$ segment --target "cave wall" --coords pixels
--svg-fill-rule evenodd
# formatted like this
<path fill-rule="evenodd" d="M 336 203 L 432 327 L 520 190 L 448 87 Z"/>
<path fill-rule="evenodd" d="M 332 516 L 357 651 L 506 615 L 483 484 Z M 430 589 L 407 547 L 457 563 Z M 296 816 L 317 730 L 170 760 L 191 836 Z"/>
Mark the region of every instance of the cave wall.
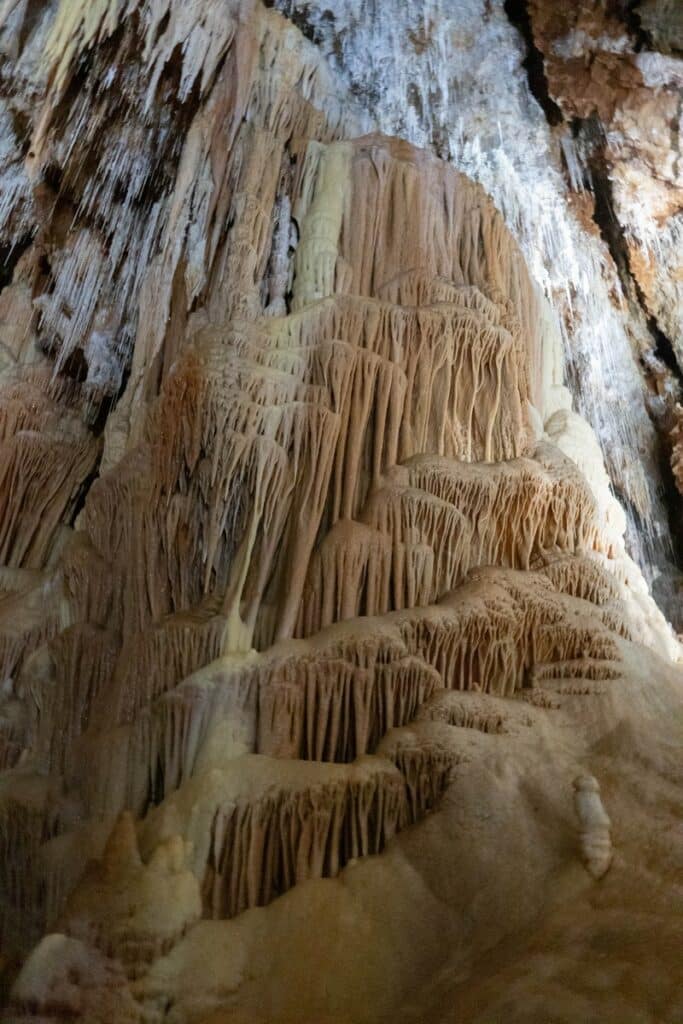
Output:
<path fill-rule="evenodd" d="M 650 594 L 646 576 L 657 566 L 673 594 L 674 571 L 652 409 L 676 416 L 675 343 L 661 356 L 672 329 L 632 268 L 645 242 L 624 220 L 617 241 L 601 232 L 596 170 L 583 169 L 582 121 L 608 114 L 575 113 L 548 66 L 547 113 L 532 94 L 524 47 L 544 48 L 551 31 L 531 4 L 520 34 L 516 12 L 474 2 L 454 11 L 339 5 L 335 12 L 213 0 L 188 9 L 172 2 L 39 5 L 13 0 L 2 9 L 3 80 L 2 227 L 6 265 L 0 294 L 2 487 L 0 559 L 2 949 L 15 965 L 33 949 L 13 990 L 9 1019 L 38 1019 L 67 1009 L 87 1020 L 165 1019 L 164 990 L 179 1000 L 178 1020 L 202 1019 L 178 994 L 184 972 L 214 924 L 218 935 L 311 883 L 341 878 L 427 826 L 461 764 L 486 764 L 489 738 L 533 724 L 539 728 L 560 697 L 590 695 L 627 674 L 632 640 L 657 653 L 663 679 L 681 650 Z M 606 178 L 619 170 L 604 151 L 597 162 Z M 670 258 L 660 254 L 654 276 L 670 274 Z M 681 431 L 666 420 L 677 460 Z M 629 104 L 651 102 L 629 86 Z M 172 973 L 160 996 L 156 971 Z"/>

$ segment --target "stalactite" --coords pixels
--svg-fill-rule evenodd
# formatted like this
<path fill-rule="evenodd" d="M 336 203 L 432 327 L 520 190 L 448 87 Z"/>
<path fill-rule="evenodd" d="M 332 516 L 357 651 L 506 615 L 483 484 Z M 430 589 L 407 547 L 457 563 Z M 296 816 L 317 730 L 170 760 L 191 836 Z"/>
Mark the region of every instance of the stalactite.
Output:
<path fill-rule="evenodd" d="M 597 680 L 612 680 L 621 678 L 622 672 L 620 664 L 613 660 L 600 660 L 586 655 L 579 658 L 546 663 L 538 661 L 533 667 L 530 674 L 530 680 L 534 686 L 539 684 L 543 685 L 543 680 L 570 679 L 575 678 Z"/>
<path fill-rule="evenodd" d="M 396 765 L 404 779 L 406 799 L 404 825 L 415 823 L 424 813 L 435 809 L 444 793 L 455 770 L 461 759 L 459 753 L 437 742 L 425 741 L 409 729 L 390 732 L 383 740 L 380 749 L 381 754 Z"/>
<path fill-rule="evenodd" d="M 349 859 L 380 852 L 405 818 L 403 782 L 398 772 L 385 761 L 367 758 L 347 768 L 290 761 L 274 762 L 262 756 L 241 758 L 224 768 L 217 767 L 205 775 L 197 775 L 158 810 L 152 812 L 143 825 L 143 843 L 163 841 L 169 827 L 180 828 L 187 839 L 194 842 L 193 869 L 202 882 L 204 910 L 210 917 L 219 918 L 234 915 L 251 906 L 264 905 L 280 893 L 305 879 L 336 875 Z"/>
<path fill-rule="evenodd" d="M 68 774 L 77 738 L 88 728 L 93 709 L 102 698 L 110 682 L 116 660 L 117 648 L 114 638 L 106 632 L 86 625 L 77 625 L 63 631 L 28 661 L 18 683 L 20 692 L 27 700 L 31 714 L 32 750 L 41 763 L 60 774 Z"/>
<path fill-rule="evenodd" d="M 170 795 L 219 749 L 234 756 L 256 751 L 273 756 L 347 762 L 375 748 L 384 731 L 409 724 L 423 704 L 444 689 L 509 696 L 540 679 L 581 673 L 588 678 L 612 678 L 619 673 L 620 655 L 609 630 L 620 623 L 601 623 L 599 616 L 610 611 L 558 592 L 543 573 L 480 570 L 439 605 L 339 623 L 304 641 L 284 641 L 262 654 L 222 658 L 191 676 L 151 705 L 152 727 L 144 718 L 144 777 L 157 788 L 157 798 Z M 102 762 L 87 761 L 86 775 L 120 776 L 118 764 L 109 756 Z M 104 785 L 112 809 L 111 786 Z"/>
<path fill-rule="evenodd" d="M 78 390 L 70 384 L 52 380 L 42 369 L 29 367 L 25 371 L 13 369 L 4 392 L 0 413 L 0 445 L 2 449 L 0 557 L 3 565 L 14 568 L 40 569 L 46 566 L 53 555 L 61 527 L 70 524 L 84 485 L 97 466 L 99 446 L 80 421 L 78 414 Z"/>
<path fill-rule="evenodd" d="M 31 653 L 69 626 L 73 615 L 62 575 L 57 572 L 2 568 L 0 572 L 0 677 L 6 690 L 14 687 L 21 673 L 22 666 Z"/>
<path fill-rule="evenodd" d="M 2 865 L 0 880 L 0 893 L 3 911 L 0 920 L 0 940 L 5 948 L 20 948 L 27 936 L 36 941 L 45 926 L 40 855 L 42 845 L 64 828 L 69 820 L 62 803 L 62 792 L 57 780 L 35 774 L 20 765 L 2 774 L 0 781 L 0 858 Z"/>
<path fill-rule="evenodd" d="M 514 714 L 514 708 L 506 701 L 476 692 L 466 692 L 443 691 L 424 704 L 417 717 L 417 721 L 442 721 L 457 727 L 475 729 L 486 733 L 501 734 L 507 732 L 507 723 L 516 721 L 519 717 Z"/>
<path fill-rule="evenodd" d="M 544 560 L 601 549 L 602 541 L 594 499 L 566 459 L 545 444 L 536 451 L 536 461 L 524 459 L 491 465 L 471 465 L 444 458 L 417 456 L 392 469 L 380 489 L 372 492 L 361 514 L 364 523 L 345 522 L 329 532 L 312 560 L 299 623 L 299 635 L 306 635 L 327 624 L 362 612 L 369 614 L 429 604 L 462 582 L 472 566 L 487 564 L 527 569 Z M 603 580 L 604 574 L 595 563 L 567 558 L 562 588 L 600 604 L 619 595 L 608 579 L 588 585 L 589 573 Z M 610 595 L 599 600 L 593 596 L 600 587 Z M 559 579 L 558 568 L 550 578 Z M 569 583 L 572 571 L 577 582 Z"/>

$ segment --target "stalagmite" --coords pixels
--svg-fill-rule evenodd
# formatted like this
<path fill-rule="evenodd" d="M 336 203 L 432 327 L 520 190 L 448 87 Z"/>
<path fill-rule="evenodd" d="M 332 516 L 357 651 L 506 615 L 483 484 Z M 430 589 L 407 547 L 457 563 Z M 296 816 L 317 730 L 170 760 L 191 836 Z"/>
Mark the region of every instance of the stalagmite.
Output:
<path fill-rule="evenodd" d="M 14 987 L 5 1019 L 11 1024 L 27 1021 L 39 1022 L 58 1019 L 67 1015 L 76 1020 L 88 1021 L 92 1024 L 137 1024 L 140 1019 L 140 1010 L 131 993 L 121 966 L 79 940 L 57 933 L 46 936 L 28 958 Z"/>
<path fill-rule="evenodd" d="M 581 775 L 575 779 L 573 785 L 575 793 L 574 802 L 580 829 L 581 854 L 589 873 L 597 880 L 603 877 L 609 869 L 613 857 L 610 833 L 611 823 L 602 803 L 599 784 L 593 776 Z"/>
<path fill-rule="evenodd" d="M 67 903 L 56 925 L 60 931 L 98 949 L 108 957 L 123 964 L 128 976 L 134 978 L 145 970 L 145 964 L 167 953 L 201 916 L 201 902 L 198 882 L 194 874 L 185 867 L 186 851 L 180 836 L 171 836 L 156 846 L 146 864 L 142 862 L 138 849 L 134 822 L 129 814 L 123 814 L 116 823 L 108 839 L 100 861 L 89 865 L 78 889 Z"/>

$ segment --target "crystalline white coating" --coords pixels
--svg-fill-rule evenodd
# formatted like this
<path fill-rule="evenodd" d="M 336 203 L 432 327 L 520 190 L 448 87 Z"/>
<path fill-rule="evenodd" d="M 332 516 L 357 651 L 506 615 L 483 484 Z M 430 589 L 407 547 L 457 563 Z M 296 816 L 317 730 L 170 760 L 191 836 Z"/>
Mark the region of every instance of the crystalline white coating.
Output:
<path fill-rule="evenodd" d="M 563 59 L 577 58 L 597 50 L 618 54 L 627 52 L 632 44 L 626 35 L 615 37 L 603 34 L 596 38 L 592 37 L 582 29 L 570 31 L 566 36 L 554 41 L 552 45 L 552 52 Z"/>
<path fill-rule="evenodd" d="M 671 85 L 683 87 L 683 59 L 652 52 L 642 51 L 636 55 L 636 64 L 642 75 L 646 86 L 654 87 Z"/>

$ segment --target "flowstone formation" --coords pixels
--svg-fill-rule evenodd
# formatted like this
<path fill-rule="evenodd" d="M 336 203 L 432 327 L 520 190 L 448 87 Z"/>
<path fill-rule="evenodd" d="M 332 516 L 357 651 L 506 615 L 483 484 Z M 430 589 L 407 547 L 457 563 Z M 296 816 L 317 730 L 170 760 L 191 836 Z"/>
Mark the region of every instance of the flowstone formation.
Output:
<path fill-rule="evenodd" d="M 2 88 L 10 145 L 2 169 L 4 230 L 14 246 L 0 302 L 2 466 L 0 537 L 0 944 L 8 1021 L 197 1022 L 354 1022 L 502 1019 L 584 1021 L 591 990 L 602 1019 L 622 1022 L 629 998 L 643 1005 L 640 1020 L 680 1020 L 681 843 L 669 836 L 678 810 L 683 699 L 679 644 L 624 546 L 626 519 L 610 488 L 598 441 L 563 385 L 562 339 L 554 316 L 500 213 L 481 186 L 429 152 L 381 133 L 295 24 L 259 3 L 64 3 L 46 8 L 12 0 L 2 11 L 0 40 L 15 77 Z M 613 933 L 632 934 L 651 959 L 634 993 Z M 495 977 L 518 969 L 507 942 L 532 951 L 508 1006 L 501 1006 Z M 531 948 L 543 913 L 548 960 L 539 966 Z M 585 952 L 592 942 L 607 965 L 597 981 Z"/>
<path fill-rule="evenodd" d="M 678 630 L 682 630 L 683 510 L 670 471 L 672 412 L 681 395 L 683 314 L 680 259 L 680 230 L 683 187 L 680 170 L 681 6 L 676 0 L 580 0 L 560 6 L 553 0 L 422 0 L 417 5 L 394 0 L 378 3 L 355 0 L 273 0 L 305 32 L 388 135 L 397 134 L 453 163 L 489 191 L 521 247 L 532 273 L 551 302 L 564 343 L 567 380 L 578 410 L 598 436 L 609 477 L 626 513 L 628 549 L 643 570 L 660 606 Z"/>

